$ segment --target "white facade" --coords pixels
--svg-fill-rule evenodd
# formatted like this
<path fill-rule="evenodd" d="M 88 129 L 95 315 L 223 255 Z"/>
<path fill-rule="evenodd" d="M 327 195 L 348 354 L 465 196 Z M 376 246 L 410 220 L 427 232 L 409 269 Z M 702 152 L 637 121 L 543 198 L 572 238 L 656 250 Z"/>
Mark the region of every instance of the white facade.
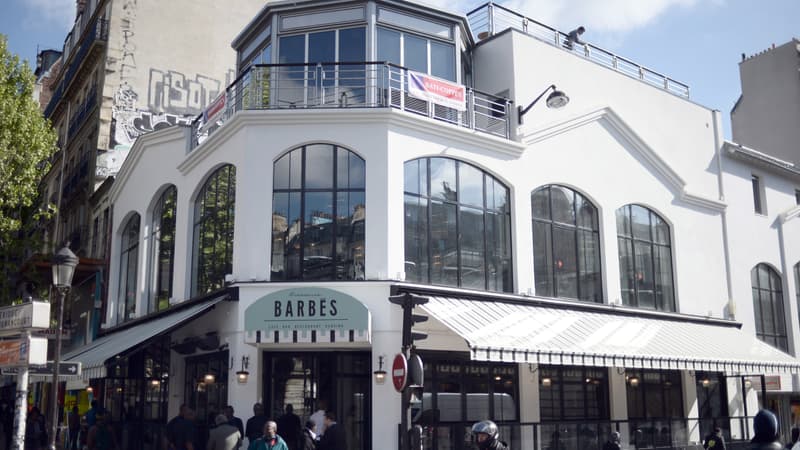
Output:
<path fill-rule="evenodd" d="M 643 315 L 654 319 L 717 323 L 736 320 L 755 343 L 756 328 L 749 272 L 758 264 L 765 262 L 782 274 L 788 350 L 794 356 L 800 332 L 792 269 L 800 259 L 795 242 L 800 239 L 800 224 L 793 201 L 795 175 L 776 169 L 775 162 L 757 166 L 730 155 L 721 138 L 720 114 L 515 30 L 507 30 L 479 43 L 472 51 L 475 90 L 506 95 L 523 107 L 545 87 L 554 83 L 572 99 L 566 108 L 550 111 L 540 104 L 525 115 L 524 125 L 516 127 L 516 114 L 509 114 L 512 133 L 509 139 L 460 127 L 394 108 L 294 108 L 238 111 L 195 149 L 190 128 L 175 127 L 138 138 L 110 193 L 113 209 L 109 296 L 105 325 L 111 331 L 120 324 L 122 233 L 133 214 L 141 215 L 135 289 L 135 319 L 148 316 L 148 298 L 153 289 L 150 240 L 155 202 L 169 185 L 177 188 L 174 264 L 170 304 L 174 306 L 193 298 L 193 243 L 195 204 L 203 183 L 215 170 L 228 164 L 236 168 L 234 237 L 229 285 L 238 291 L 238 302 L 228 302 L 172 334 L 172 341 L 217 331 L 237 370 L 241 356 L 249 357 L 250 382 L 239 384 L 229 377 L 227 400 L 246 418 L 253 402 L 269 400 L 265 360 L 283 352 L 370 351 L 370 373 L 384 356 L 387 371 L 401 344 L 402 310 L 386 300 L 406 277 L 404 198 L 404 163 L 420 158 L 446 157 L 473 165 L 503 183 L 509 190 L 512 267 L 514 301 L 550 301 L 535 296 L 532 192 L 546 185 L 566 185 L 591 201 L 598 211 L 602 296 L 598 313 Z M 365 161 L 365 281 L 280 282 L 271 279 L 274 164 L 288 152 L 308 144 L 332 144 L 351 151 Z M 245 343 L 245 311 L 269 294 L 304 287 L 331 289 L 359 300 L 371 313 L 371 336 L 368 342 L 320 343 Z M 622 305 L 617 210 L 631 204 L 645 206 L 668 224 L 675 312 L 652 313 Z M 370 380 L 371 448 L 384 448 L 397 440 L 400 400 L 389 382 L 381 386 Z M 522 363 L 517 364 L 518 422 L 540 422 L 540 367 Z M 625 362 L 599 365 L 607 373 L 609 421 L 631 418 L 626 399 L 626 366 Z M 742 402 L 743 375 L 774 374 L 768 370 L 750 374 L 745 369 L 727 372 L 727 416 L 752 416 L 758 399 L 751 389 Z M 433 317 L 427 327 L 430 337 L 417 345 L 423 350 L 469 355 L 469 343 Z M 695 420 L 681 440 L 700 441 L 698 393 L 693 369 L 680 371 L 683 419 Z M 183 357 L 171 352 L 170 417 L 182 401 Z M 764 173 L 766 215 L 753 215 L 750 175 Z M 780 389 L 784 394 L 800 390 L 790 375 L 782 375 Z M 745 437 L 732 421 L 728 427 L 733 438 Z M 620 426 L 624 436 L 634 436 L 628 421 Z M 404 2 L 391 2 L 394 8 L 419 8 Z M 455 289 L 450 295 L 482 296 Z M 368 14 L 381 5 L 366 3 Z M 367 14 L 367 24 L 375 24 L 375 16 Z M 549 303 L 556 309 L 570 303 Z M 454 20 L 455 30 L 467 32 Z M 278 24 L 280 8 L 271 23 Z M 645 340 L 644 332 L 633 337 Z"/>

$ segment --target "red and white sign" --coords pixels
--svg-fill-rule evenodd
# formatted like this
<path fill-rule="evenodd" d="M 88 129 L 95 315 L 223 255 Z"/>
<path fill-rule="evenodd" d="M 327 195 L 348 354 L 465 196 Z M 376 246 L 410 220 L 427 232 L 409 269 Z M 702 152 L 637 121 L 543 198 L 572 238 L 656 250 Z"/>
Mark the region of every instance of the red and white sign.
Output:
<path fill-rule="evenodd" d="M 226 104 L 226 92 L 223 91 L 206 109 L 203 113 L 203 119 L 205 124 L 214 121 L 216 117 L 223 111 L 225 110 Z"/>
<path fill-rule="evenodd" d="M 413 97 L 458 110 L 461 111 L 466 111 L 465 92 L 465 87 L 448 81 L 435 78 L 425 74 L 409 71 L 408 74 L 408 92 Z"/>
<path fill-rule="evenodd" d="M 402 392 L 406 385 L 408 370 L 406 357 L 401 352 L 395 356 L 392 364 L 391 373 L 392 381 L 395 388 L 398 392 Z"/>

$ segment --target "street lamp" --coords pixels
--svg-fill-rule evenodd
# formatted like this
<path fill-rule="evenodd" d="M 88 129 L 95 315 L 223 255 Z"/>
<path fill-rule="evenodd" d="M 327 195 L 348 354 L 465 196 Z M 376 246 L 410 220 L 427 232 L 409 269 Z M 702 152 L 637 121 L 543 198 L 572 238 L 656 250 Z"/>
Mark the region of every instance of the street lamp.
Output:
<path fill-rule="evenodd" d="M 77 256 L 66 245 L 55 254 L 52 260 L 52 282 L 55 289 L 56 299 L 58 303 L 58 310 L 57 314 L 55 348 L 53 356 L 53 370 L 51 396 L 52 408 L 50 441 L 49 446 L 50 450 L 56 450 L 56 436 L 58 428 L 58 379 L 61 353 L 63 318 L 64 302 L 67 294 L 70 290 L 75 269 L 79 261 Z"/>
<path fill-rule="evenodd" d="M 569 97 L 564 92 L 557 89 L 555 85 L 550 85 L 526 107 L 518 106 L 518 124 L 523 125 L 523 116 L 551 89 L 554 91 L 546 98 L 546 105 L 552 109 L 557 109 L 562 107 L 569 103 Z"/>

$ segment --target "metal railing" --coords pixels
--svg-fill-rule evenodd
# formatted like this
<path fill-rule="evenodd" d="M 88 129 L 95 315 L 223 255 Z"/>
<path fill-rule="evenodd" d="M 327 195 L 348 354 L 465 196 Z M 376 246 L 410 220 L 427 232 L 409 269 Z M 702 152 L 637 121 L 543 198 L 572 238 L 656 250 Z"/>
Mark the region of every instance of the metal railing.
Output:
<path fill-rule="evenodd" d="M 92 27 L 86 35 L 76 53 L 70 57 L 62 56 L 65 63 L 69 60 L 69 65 L 65 66 L 64 73 L 47 106 L 44 113 L 45 117 L 50 118 L 56 107 L 61 101 L 64 94 L 83 62 L 89 50 L 95 42 L 108 40 L 108 21 L 104 19 L 98 19 L 93 22 Z"/>
<path fill-rule="evenodd" d="M 424 116 L 458 126 L 508 139 L 511 135 L 510 121 L 511 101 L 465 87 L 465 110 L 461 110 L 437 104 L 411 96 L 408 87 L 408 69 L 385 62 L 361 62 L 356 63 L 278 64 L 253 65 L 241 74 L 225 91 L 224 111 L 209 118 L 205 112 L 193 120 L 191 150 L 198 146 L 237 112 L 242 110 L 374 108 L 389 107 Z"/>
<path fill-rule="evenodd" d="M 646 83 L 660 88 L 680 97 L 689 98 L 690 91 L 688 85 L 673 79 L 595 45 L 587 43 L 581 44 L 568 42 L 566 34 L 495 3 L 489 2 L 467 13 L 467 17 L 476 39 L 484 33 L 491 35 L 498 33 L 509 28 L 521 31 L 543 42 L 559 48 Z"/>
<path fill-rule="evenodd" d="M 93 86 L 90 91 L 85 100 L 78 110 L 73 112 L 73 115 L 70 121 L 69 128 L 69 135 L 74 136 L 76 132 L 80 129 L 96 106 L 97 102 L 97 87 Z"/>
<path fill-rule="evenodd" d="M 621 448 L 626 449 L 683 449 L 702 450 L 702 440 L 718 425 L 722 428 L 724 438 L 729 448 L 741 448 L 752 436 L 751 429 L 747 426 L 752 423 L 752 417 L 725 417 L 714 419 L 650 419 L 618 421 L 569 421 L 530 423 L 511 423 L 497 422 L 500 438 L 513 449 L 550 450 L 600 450 L 608 439 L 612 430 L 621 434 Z M 422 441 L 424 450 L 470 450 L 474 448 L 471 427 L 474 422 L 456 422 L 423 425 Z"/>

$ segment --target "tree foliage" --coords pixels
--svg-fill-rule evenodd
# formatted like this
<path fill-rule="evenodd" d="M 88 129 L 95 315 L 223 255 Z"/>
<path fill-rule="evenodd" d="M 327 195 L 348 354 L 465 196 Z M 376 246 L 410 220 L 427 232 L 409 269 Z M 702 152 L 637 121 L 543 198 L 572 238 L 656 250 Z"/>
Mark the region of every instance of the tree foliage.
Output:
<path fill-rule="evenodd" d="M 8 50 L 6 36 L 0 34 L 0 265 L 0 304 L 6 304 L 12 300 L 13 286 L 8 285 L 14 281 L 10 275 L 18 270 L 26 248 L 30 248 L 33 231 L 29 228 L 40 217 L 37 211 L 40 181 L 49 169 L 49 159 L 55 150 L 56 134 L 41 112 L 33 96 L 35 79 L 27 62 L 21 62 L 19 57 Z"/>

